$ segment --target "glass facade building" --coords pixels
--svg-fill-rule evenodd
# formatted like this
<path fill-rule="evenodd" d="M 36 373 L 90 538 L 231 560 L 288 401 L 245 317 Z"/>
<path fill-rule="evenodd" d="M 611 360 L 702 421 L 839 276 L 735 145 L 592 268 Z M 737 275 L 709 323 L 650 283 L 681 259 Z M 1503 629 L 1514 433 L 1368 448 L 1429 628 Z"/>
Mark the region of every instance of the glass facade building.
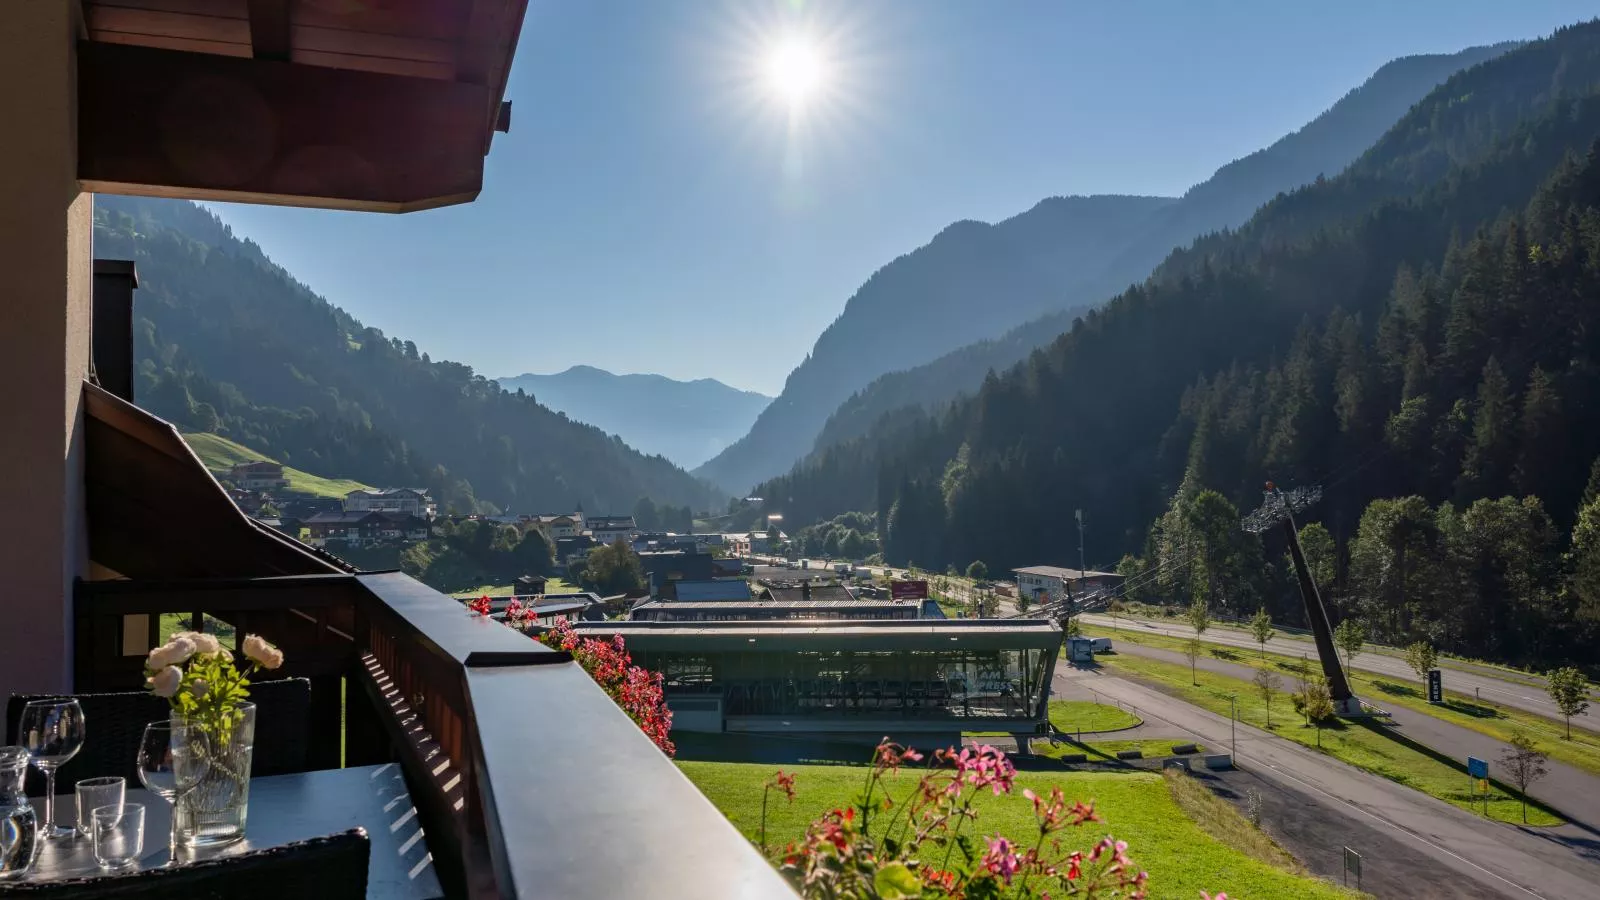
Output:
<path fill-rule="evenodd" d="M 606 638 L 620 633 L 635 662 L 664 676 L 677 728 L 684 730 L 874 731 L 899 734 L 909 731 L 996 730 L 1033 732 L 1047 720 L 1048 688 L 1062 641 L 1061 629 L 1047 620 L 918 620 L 908 621 L 780 620 L 683 624 L 639 621 L 582 623 L 579 634 Z"/>

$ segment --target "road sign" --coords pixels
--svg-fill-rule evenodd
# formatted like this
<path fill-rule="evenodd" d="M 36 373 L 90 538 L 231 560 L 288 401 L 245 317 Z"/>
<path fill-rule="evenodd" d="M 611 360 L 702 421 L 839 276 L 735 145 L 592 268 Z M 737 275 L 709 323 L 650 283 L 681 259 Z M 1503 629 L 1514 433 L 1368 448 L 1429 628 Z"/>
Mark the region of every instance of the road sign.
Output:
<path fill-rule="evenodd" d="M 1468 773 L 1470 777 L 1481 780 L 1488 778 L 1488 765 L 1487 761 L 1479 758 L 1469 756 L 1467 760 Z"/>
<path fill-rule="evenodd" d="M 1442 670 L 1435 668 L 1428 671 L 1428 699 L 1430 703 L 1438 703 L 1442 702 Z"/>
<path fill-rule="evenodd" d="M 891 583 L 891 597 L 895 600 L 919 600 L 928 598 L 928 584 L 926 580 L 896 580 Z"/>

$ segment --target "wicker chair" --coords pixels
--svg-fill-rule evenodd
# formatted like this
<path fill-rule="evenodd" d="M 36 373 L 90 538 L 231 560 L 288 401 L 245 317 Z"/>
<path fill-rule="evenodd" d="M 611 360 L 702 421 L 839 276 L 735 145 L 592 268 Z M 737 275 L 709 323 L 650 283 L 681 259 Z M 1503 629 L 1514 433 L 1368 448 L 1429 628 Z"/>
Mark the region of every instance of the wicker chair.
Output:
<path fill-rule="evenodd" d="M 170 717 L 169 703 L 145 691 L 68 695 L 11 695 L 6 711 L 5 732 L 6 744 L 17 744 L 23 707 L 30 701 L 70 695 L 79 700 L 85 714 L 87 738 L 81 751 L 57 771 L 56 793 L 71 794 L 78 779 L 107 775 L 123 775 L 131 785 L 138 785 L 136 757 L 145 724 Z M 249 698 L 258 706 L 251 775 L 259 777 L 307 771 L 310 718 L 310 682 L 304 678 L 294 678 L 252 683 Z M 26 788 L 30 796 L 41 796 L 46 788 L 43 775 L 30 767 Z"/>
<path fill-rule="evenodd" d="M 228 857 L 126 873 L 0 886 L 0 896 L 13 896 L 50 900 L 144 900 L 281 900 L 286 897 L 317 898 L 321 900 L 361 900 L 366 896 L 371 846 L 365 830 L 358 828 L 345 832 Z"/>

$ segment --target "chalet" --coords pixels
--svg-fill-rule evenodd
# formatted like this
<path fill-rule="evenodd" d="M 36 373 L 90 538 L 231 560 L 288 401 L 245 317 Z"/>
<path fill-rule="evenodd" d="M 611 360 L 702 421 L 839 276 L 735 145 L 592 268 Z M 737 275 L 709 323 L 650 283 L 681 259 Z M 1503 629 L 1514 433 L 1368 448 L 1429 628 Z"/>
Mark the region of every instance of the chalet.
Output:
<path fill-rule="evenodd" d="M 1027 597 L 1035 602 L 1047 602 L 1071 596 L 1075 598 L 1100 593 L 1122 584 L 1123 577 L 1114 573 L 1082 570 L 1052 566 L 1042 565 L 1020 568 L 1015 570 L 1019 595 Z"/>
<path fill-rule="evenodd" d="M 609 544 L 618 539 L 630 540 L 638 529 L 633 516 L 593 516 L 587 518 L 584 523 L 589 534 L 598 544 Z"/>
<path fill-rule="evenodd" d="M 343 511 L 342 500 L 335 498 L 315 497 L 313 498 L 295 498 L 278 500 L 274 502 L 285 519 L 294 518 L 302 521 L 320 513 L 331 512 L 337 513 Z"/>
<path fill-rule="evenodd" d="M 375 490 L 362 489 L 349 492 L 344 499 L 343 508 L 345 512 L 399 512 L 430 519 L 437 515 L 437 504 L 422 488 L 387 488 Z"/>
<path fill-rule="evenodd" d="M 227 478 L 238 488 L 248 491 L 265 491 L 280 490 L 288 486 L 288 481 L 284 473 L 284 467 L 279 463 L 267 461 L 255 461 L 236 464 L 230 469 Z"/>
<path fill-rule="evenodd" d="M 301 523 L 308 533 L 308 542 L 314 547 L 323 547 L 330 543 L 340 543 L 348 545 L 367 546 L 381 542 L 385 529 L 393 530 L 390 522 L 381 514 L 374 512 L 318 513 Z"/>
<path fill-rule="evenodd" d="M 575 537 L 582 534 L 582 517 L 563 514 L 539 514 L 521 518 L 525 527 L 537 529 L 552 541 Z"/>

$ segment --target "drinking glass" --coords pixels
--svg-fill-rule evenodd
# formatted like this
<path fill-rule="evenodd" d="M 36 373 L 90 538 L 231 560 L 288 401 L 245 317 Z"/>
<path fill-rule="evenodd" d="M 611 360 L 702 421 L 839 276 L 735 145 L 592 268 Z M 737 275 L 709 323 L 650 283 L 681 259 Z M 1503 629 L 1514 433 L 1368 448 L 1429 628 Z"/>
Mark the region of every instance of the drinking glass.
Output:
<path fill-rule="evenodd" d="M 106 776 L 79 780 L 75 787 L 77 806 L 77 816 L 76 821 L 79 834 L 86 838 L 92 836 L 91 813 L 98 809 L 109 806 L 121 807 L 124 803 L 126 783 L 124 778 L 119 776 Z"/>
<path fill-rule="evenodd" d="M 146 788 L 173 805 L 169 838 L 169 866 L 177 863 L 178 843 L 176 839 L 177 813 L 176 807 L 179 801 L 200 782 L 208 767 L 204 735 L 198 728 L 184 724 L 162 721 L 147 724 L 142 737 L 137 760 L 139 778 Z"/>
<path fill-rule="evenodd" d="M 55 775 L 58 768 L 78 753 L 85 739 L 85 718 L 77 699 L 55 698 L 30 702 L 25 705 L 19 724 L 22 744 L 28 752 L 31 764 L 45 773 L 46 785 L 44 819 L 39 834 L 49 838 L 69 837 L 76 833 L 75 828 L 56 825 L 54 813 Z"/>
<path fill-rule="evenodd" d="M 135 867 L 143 850 L 144 822 L 145 807 L 137 802 L 96 808 L 90 813 L 93 850 L 96 860 L 101 867 L 114 870 Z"/>

